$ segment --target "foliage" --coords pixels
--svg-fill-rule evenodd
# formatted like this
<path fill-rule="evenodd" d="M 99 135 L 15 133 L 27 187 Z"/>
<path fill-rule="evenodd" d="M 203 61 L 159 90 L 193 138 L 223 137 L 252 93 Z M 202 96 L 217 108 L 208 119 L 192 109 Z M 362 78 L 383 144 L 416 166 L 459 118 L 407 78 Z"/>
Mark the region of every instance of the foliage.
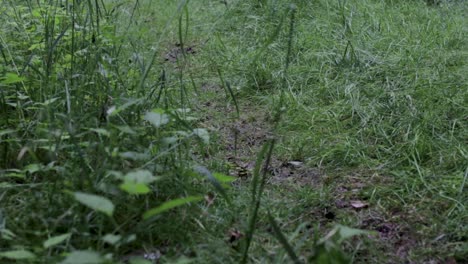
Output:
<path fill-rule="evenodd" d="M 181 263 L 277 263 L 422 262 L 463 260 L 466 256 L 466 221 L 467 137 L 467 3 L 462 1 L 332 1 L 272 0 L 232 1 L 100 0 L 92 1 L 64 0 L 2 0 L 0 12 L 0 262 L 33 263 L 147 263 L 154 261 Z M 224 135 L 223 128 L 257 121 L 271 126 L 267 138 L 238 148 L 238 138 L 249 132 L 238 128 L 234 136 Z M 305 166 L 307 178 L 312 168 L 322 171 L 312 185 L 300 186 L 299 182 L 275 184 L 274 174 L 288 166 Z M 230 159 L 253 161 L 257 155 L 251 178 L 244 180 L 233 177 L 226 165 Z M 348 209 L 338 205 L 351 199 Z"/>

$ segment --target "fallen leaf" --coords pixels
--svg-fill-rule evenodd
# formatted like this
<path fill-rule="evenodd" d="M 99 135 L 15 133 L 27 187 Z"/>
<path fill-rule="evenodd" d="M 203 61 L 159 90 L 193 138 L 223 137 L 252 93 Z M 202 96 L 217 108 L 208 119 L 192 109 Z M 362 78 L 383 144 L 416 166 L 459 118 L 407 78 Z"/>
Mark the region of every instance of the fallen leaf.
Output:
<path fill-rule="evenodd" d="M 357 201 L 351 201 L 350 203 L 353 208 L 358 209 L 366 208 L 370 205 L 369 204 L 361 201 L 355 200 Z"/>
<path fill-rule="evenodd" d="M 204 196 L 207 206 L 208 207 L 209 207 L 214 203 L 215 197 L 213 194 L 210 193 Z"/>
<path fill-rule="evenodd" d="M 303 162 L 297 161 L 291 161 L 289 162 L 288 163 L 288 164 L 293 166 L 294 167 L 301 167 L 303 164 Z"/>
<path fill-rule="evenodd" d="M 238 240 L 242 237 L 243 237 L 243 235 L 239 230 L 235 229 L 231 229 L 230 231 L 229 229 L 229 242 L 232 243 L 236 242 Z"/>

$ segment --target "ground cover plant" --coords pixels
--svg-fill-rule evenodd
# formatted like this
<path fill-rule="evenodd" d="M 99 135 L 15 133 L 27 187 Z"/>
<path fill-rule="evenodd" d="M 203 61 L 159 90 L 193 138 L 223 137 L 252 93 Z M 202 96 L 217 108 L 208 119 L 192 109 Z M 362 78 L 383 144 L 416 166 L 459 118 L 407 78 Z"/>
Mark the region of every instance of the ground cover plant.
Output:
<path fill-rule="evenodd" d="M 468 6 L 466 1 L 382 1 L 226 0 L 222 1 L 116 0 L 0 0 L 0 263 L 464 263 L 468 258 L 467 225 L 468 125 Z"/>

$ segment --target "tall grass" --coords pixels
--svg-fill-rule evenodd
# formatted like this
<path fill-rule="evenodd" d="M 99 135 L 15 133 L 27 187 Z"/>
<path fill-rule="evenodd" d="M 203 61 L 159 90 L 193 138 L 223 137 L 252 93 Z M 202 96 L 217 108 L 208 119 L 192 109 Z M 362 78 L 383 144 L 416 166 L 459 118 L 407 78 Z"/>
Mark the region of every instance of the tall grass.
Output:
<path fill-rule="evenodd" d="M 145 252 L 163 262 L 187 261 L 185 255 L 195 262 L 230 263 L 304 261 L 314 262 L 347 263 L 351 260 L 340 250 L 348 237 L 367 233 L 340 224 L 361 228 L 363 211 L 335 208 L 334 203 L 351 196 L 369 203 L 369 215 L 380 214 L 382 219 L 401 219 L 419 235 L 417 243 L 430 246 L 428 250 L 412 249 L 405 261 L 422 261 L 437 254 L 437 259 L 457 258 L 467 252 L 460 246 L 466 239 L 466 226 L 460 225 L 466 218 L 467 139 L 466 114 L 466 3 L 454 1 L 366 1 L 291 1 L 269 0 L 235 1 L 154 1 L 2 0 L 0 8 L 0 261 L 24 263 L 70 263 L 85 259 L 92 263 L 119 263 L 146 257 Z M 227 123 L 263 118 L 251 109 L 266 111 L 265 122 L 271 122 L 274 134 L 258 153 L 252 179 L 233 183 L 224 165 L 229 156 L 215 138 Z M 271 167 L 280 161 L 302 161 L 305 168 L 327 169 L 329 175 L 318 175 L 317 185 L 303 187 L 269 183 Z M 353 259 L 381 261 L 384 252 L 392 249 L 379 240 L 373 246 L 363 240 L 357 240 Z M 356 182 L 366 186 L 359 193 L 345 191 Z M 333 219 L 319 217 L 321 210 L 330 211 Z M 235 156 L 239 156 L 237 133 L 234 140 Z M 174 61 L 163 61 L 167 54 L 175 57 Z M 342 171 L 351 171 L 360 177 L 352 177 Z"/>
<path fill-rule="evenodd" d="M 2 213 L 2 258 L 14 260 L 55 262 L 62 258 L 60 254 L 69 252 L 66 261 L 73 262 L 82 257 L 93 263 L 109 261 L 143 248 L 146 244 L 158 244 L 167 239 L 176 239 L 186 235 L 174 231 L 187 220 L 177 219 L 176 224 L 161 224 L 161 213 L 177 206 L 197 201 L 206 188 L 188 188 L 187 183 L 200 177 L 192 171 L 190 152 L 208 143 L 208 132 L 195 126 L 188 119 L 186 98 L 164 91 L 168 83 L 182 94 L 186 93 L 183 82 L 177 85 L 165 75 L 165 68 L 158 61 L 162 46 L 155 46 L 149 60 L 142 58 L 128 27 L 117 22 L 123 18 L 129 25 L 141 22 L 137 16 L 143 5 L 149 6 L 150 2 L 138 1 L 132 4 L 107 1 L 3 1 L 1 45 L 2 57 L 1 101 Z M 161 43 L 176 18 L 188 13 L 186 1 L 182 1 L 156 40 Z M 154 84 L 159 88 L 158 99 L 148 98 L 147 91 Z M 160 79 L 151 76 L 162 71 Z M 190 142 L 198 142 L 196 147 L 190 146 Z M 122 15 L 122 11 L 128 11 L 128 16 Z"/>
<path fill-rule="evenodd" d="M 351 178 L 333 170 L 340 168 L 384 179 L 394 183 L 381 185 L 371 182 L 365 183 L 372 193 L 371 200 L 384 208 L 387 214 L 403 206 L 413 207 L 429 219 L 432 211 L 437 210 L 437 221 L 449 219 L 447 224 L 435 224 L 425 230 L 432 234 L 447 232 L 456 241 L 463 241 L 464 228 L 458 225 L 466 213 L 466 195 L 460 195 L 466 173 L 466 95 L 466 27 L 466 3 L 458 1 L 443 1 L 438 5 L 428 5 L 423 1 L 416 2 L 394 1 L 298 1 L 297 24 L 297 37 L 294 42 L 288 76 L 288 93 L 282 97 L 283 74 L 280 62 L 284 62 L 286 42 L 274 41 L 288 35 L 286 30 L 275 31 L 282 21 L 278 11 L 285 1 L 267 1 L 259 8 L 254 3 L 238 2 L 230 11 L 229 22 L 217 28 L 225 44 L 222 48 L 213 44 L 212 49 L 225 51 L 228 63 L 226 67 L 233 76 L 238 76 L 236 85 L 241 88 L 241 95 L 265 105 L 272 112 L 280 98 L 285 98 L 287 107 L 279 127 L 279 134 L 286 137 L 276 146 L 278 155 L 285 160 L 298 160 L 341 176 L 331 176 L 330 188 L 340 187 Z M 464 254 L 456 245 L 448 251 Z M 440 252 L 441 256 L 448 254 L 433 248 L 433 256 Z M 238 30 L 232 32 L 233 25 L 244 25 Z M 242 50 L 234 55 L 229 56 L 231 50 Z"/>

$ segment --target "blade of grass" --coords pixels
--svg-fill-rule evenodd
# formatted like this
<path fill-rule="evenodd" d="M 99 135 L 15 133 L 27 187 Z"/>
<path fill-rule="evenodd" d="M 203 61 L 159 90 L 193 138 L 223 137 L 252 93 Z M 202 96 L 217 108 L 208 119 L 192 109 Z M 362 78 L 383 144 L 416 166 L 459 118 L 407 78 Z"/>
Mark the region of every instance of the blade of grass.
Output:
<path fill-rule="evenodd" d="M 232 206 L 232 203 L 226 191 L 221 184 L 206 167 L 200 166 L 195 166 L 194 169 L 195 171 L 204 176 L 208 179 L 208 180 L 223 197 L 227 202 L 229 206 Z"/>
<path fill-rule="evenodd" d="M 246 242 L 241 263 L 247 263 L 248 255 L 249 248 L 252 240 L 258 215 L 258 211 L 261 203 L 261 198 L 266 180 L 268 168 L 270 161 L 275 142 L 275 139 L 271 139 L 265 143 L 257 157 L 252 183 L 252 198 L 250 206 L 252 210 L 249 221 L 248 228 L 246 234 Z M 263 171 L 261 171 L 262 163 L 264 158 L 266 154 L 266 160 L 264 164 Z M 260 173 L 262 174 L 260 178 Z"/>
<path fill-rule="evenodd" d="M 145 220 L 163 212 L 179 206 L 184 205 L 191 202 L 195 202 L 199 201 L 203 199 L 203 197 L 195 196 L 189 196 L 184 198 L 180 198 L 168 201 L 157 207 L 153 208 L 149 210 L 144 213 L 143 218 Z"/>
<path fill-rule="evenodd" d="M 158 48 L 158 47 L 163 39 L 164 39 L 163 36 L 168 32 L 169 26 L 176 17 L 180 16 L 180 14 L 187 3 L 189 1 L 185 0 L 181 0 L 179 3 L 177 10 L 173 15 L 167 22 L 161 34 L 158 39 L 160 40 L 157 42 L 152 55 L 151 56 L 150 60 L 141 78 L 138 86 L 138 90 L 142 93 L 144 92 L 143 86 L 149 74 L 149 73 L 153 66 L 156 59 L 160 52 Z"/>
<path fill-rule="evenodd" d="M 293 248 L 290 244 L 285 236 L 281 231 L 280 228 L 271 214 L 269 210 L 268 213 L 268 218 L 276 237 L 286 251 L 287 253 L 294 263 L 298 264 L 302 263 L 299 259 L 295 253 Z"/>
<path fill-rule="evenodd" d="M 229 82 L 225 82 L 221 71 L 220 68 L 217 68 L 217 72 L 221 82 L 221 84 L 225 91 L 227 91 L 233 100 L 236 110 L 237 116 L 239 119 L 240 114 L 239 107 L 235 96 L 232 90 Z"/>

